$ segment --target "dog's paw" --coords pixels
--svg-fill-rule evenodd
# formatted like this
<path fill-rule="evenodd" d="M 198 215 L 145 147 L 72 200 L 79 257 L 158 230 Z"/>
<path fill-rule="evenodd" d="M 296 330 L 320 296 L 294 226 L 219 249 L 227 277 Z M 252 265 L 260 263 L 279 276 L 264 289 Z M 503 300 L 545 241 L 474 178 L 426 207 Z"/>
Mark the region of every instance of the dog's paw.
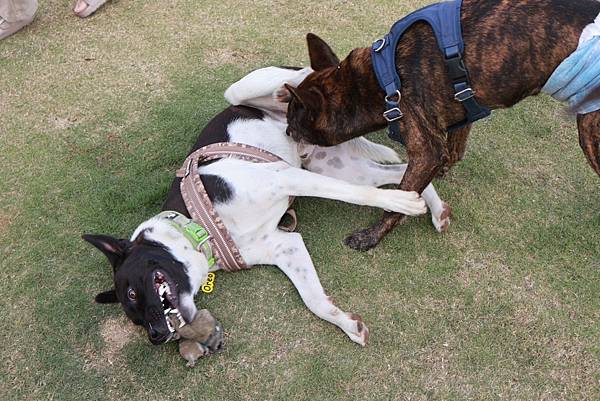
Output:
<path fill-rule="evenodd" d="M 282 103 L 288 103 L 291 101 L 292 97 L 291 92 L 284 86 L 282 86 L 274 91 L 272 96 L 275 101 Z"/>
<path fill-rule="evenodd" d="M 186 366 L 192 368 L 193 368 L 198 360 L 199 359 L 209 354 L 209 350 L 201 344 L 192 340 L 184 339 L 179 342 L 179 350 L 180 354 L 187 362 Z"/>
<path fill-rule="evenodd" d="M 355 232 L 349 236 L 344 240 L 344 243 L 351 248 L 355 250 L 362 251 L 367 251 L 373 248 L 379 244 L 380 238 L 376 231 L 371 228 L 360 230 Z"/>
<path fill-rule="evenodd" d="M 350 329 L 344 331 L 352 341 L 362 346 L 366 346 L 368 342 L 369 336 L 369 329 L 363 321 L 359 314 L 352 313 L 347 313 L 347 315 L 351 321 L 350 325 Z"/>
<path fill-rule="evenodd" d="M 443 233 L 448 230 L 452 214 L 452 209 L 448 204 L 444 203 L 443 204 L 441 215 L 437 216 L 432 213 L 432 222 L 434 226 L 439 233 Z"/>
<path fill-rule="evenodd" d="M 385 195 L 381 197 L 383 208 L 398 213 L 414 216 L 423 214 L 427 212 L 427 207 L 425 202 L 417 192 L 410 192 L 399 190 L 383 190 Z"/>

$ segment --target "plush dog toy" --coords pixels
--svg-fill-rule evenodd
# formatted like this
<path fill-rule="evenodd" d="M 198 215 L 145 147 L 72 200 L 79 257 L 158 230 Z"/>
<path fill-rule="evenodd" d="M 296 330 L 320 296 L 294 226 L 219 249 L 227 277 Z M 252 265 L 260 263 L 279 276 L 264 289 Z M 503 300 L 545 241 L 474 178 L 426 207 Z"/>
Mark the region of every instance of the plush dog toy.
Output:
<path fill-rule="evenodd" d="M 198 359 L 218 351 L 222 348 L 223 342 L 223 332 L 221 324 L 214 318 L 208 310 L 203 309 L 198 311 L 194 317 L 193 321 L 180 327 L 175 317 L 170 317 L 171 323 L 175 329 L 180 338 L 179 347 L 179 351 L 182 357 L 188 361 L 187 366 L 193 367 Z"/>
<path fill-rule="evenodd" d="M 179 343 L 179 349 L 180 355 L 189 362 L 185 365 L 189 367 L 194 367 L 198 359 L 199 359 L 205 355 L 207 355 L 207 351 L 205 347 L 201 344 L 193 340 L 181 339 Z"/>

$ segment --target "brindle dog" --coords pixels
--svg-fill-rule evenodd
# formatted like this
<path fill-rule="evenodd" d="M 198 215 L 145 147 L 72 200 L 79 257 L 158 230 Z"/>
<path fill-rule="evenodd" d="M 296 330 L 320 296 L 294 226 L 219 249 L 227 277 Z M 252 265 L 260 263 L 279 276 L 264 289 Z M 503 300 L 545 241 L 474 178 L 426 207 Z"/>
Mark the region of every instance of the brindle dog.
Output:
<path fill-rule="evenodd" d="M 472 85 L 479 103 L 493 109 L 510 107 L 526 97 L 538 94 L 557 66 L 576 49 L 581 32 L 600 13 L 600 3 L 592 0 L 463 0 L 462 21 L 465 50 L 464 58 L 471 77 Z M 396 65 L 403 84 L 400 107 L 405 116 L 400 120 L 401 135 L 407 149 L 409 164 L 400 189 L 421 192 L 437 174 L 445 172 L 464 156 L 470 126 L 448 133 L 446 128 L 465 119 L 463 106 L 453 99 L 453 93 L 443 60 L 431 28 L 427 23 L 419 22 L 408 29 L 397 46 Z M 288 110 L 289 134 L 296 140 L 324 146 L 334 145 L 386 127 L 384 95 L 374 74 L 369 47 L 354 49 L 342 63 L 327 44 L 315 35 L 309 33 L 307 37 L 311 64 L 314 71 L 298 88 L 289 87 L 281 91 L 280 101 L 290 102 Z M 591 166 L 600 176 L 600 111 L 577 116 L 580 144 Z M 348 237 L 345 242 L 354 249 L 365 250 L 372 248 L 404 217 L 400 214 L 386 211 L 381 221 Z"/>

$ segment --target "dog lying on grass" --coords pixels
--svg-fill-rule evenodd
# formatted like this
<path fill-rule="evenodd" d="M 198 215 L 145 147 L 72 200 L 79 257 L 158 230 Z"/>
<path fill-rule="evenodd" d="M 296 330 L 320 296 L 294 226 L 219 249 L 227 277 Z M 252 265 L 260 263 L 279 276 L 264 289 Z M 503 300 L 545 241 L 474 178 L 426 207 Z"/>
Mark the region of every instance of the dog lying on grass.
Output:
<path fill-rule="evenodd" d="M 340 327 L 352 341 L 362 345 L 367 343 L 369 331 L 358 314 L 342 312 L 325 294 L 301 235 L 280 230 L 277 225 L 287 209 L 289 196 L 314 196 L 381 208 L 411 215 L 423 214 L 426 210 L 425 203 L 415 192 L 375 188 L 380 185 L 399 183 L 406 168 L 391 149 L 359 138 L 332 148 L 302 147 L 286 135 L 286 105 L 274 99 L 274 94 L 286 83 L 298 84 L 313 70 L 270 67 L 255 71 L 230 87 L 225 98 L 233 104 L 207 123 L 191 151 L 213 143 L 230 141 L 252 145 L 276 154 L 285 161 L 269 163 L 256 163 L 230 158 L 199 165 L 199 171 L 209 196 L 248 265 L 276 265 L 289 277 L 306 305 L 314 314 Z M 167 307 L 178 309 L 184 321 L 190 324 L 197 313 L 194 297 L 210 271 L 206 257 L 192 248 L 186 238 L 169 224 L 155 216 L 139 225 L 129 240 L 103 235 L 85 235 L 84 239 L 99 249 L 108 257 L 114 272 L 114 289 L 96 295 L 97 303 L 120 303 L 128 317 L 135 323 L 146 328 L 149 339 L 153 344 L 161 344 L 175 338 L 164 313 Z M 432 221 L 438 231 L 445 231 L 449 222 L 449 208 L 437 195 L 432 186 L 422 194 L 432 212 Z M 162 210 L 189 215 L 180 192 L 180 178 L 175 178 Z M 188 342 L 185 348 L 201 355 L 206 353 Z M 354 174 L 353 170 L 360 170 L 360 175 Z M 217 262 L 213 270 L 220 269 Z"/>
<path fill-rule="evenodd" d="M 592 23 L 600 11 L 600 2 L 588 0 L 464 0 L 462 4 L 462 30 L 465 48 L 463 58 L 469 73 L 473 91 L 479 103 L 491 109 L 510 107 L 526 97 L 537 94 L 543 89 L 561 101 L 566 94 L 548 88 L 549 78 L 588 36 L 598 36 L 600 22 Z M 447 170 L 463 157 L 471 124 L 448 133 L 449 128 L 465 119 L 465 110 L 455 97 L 445 62 L 430 25 L 418 21 L 405 31 L 395 50 L 396 69 L 403 83 L 397 105 L 404 115 L 399 121 L 400 132 L 408 154 L 408 169 L 400 185 L 401 189 L 422 192 L 436 175 Z M 280 95 L 280 100 L 289 102 L 288 131 L 295 140 L 325 146 L 331 146 L 385 127 L 388 123 L 384 115 L 386 109 L 385 92 L 380 86 L 373 67 L 371 47 L 355 49 L 341 62 L 329 46 L 315 35 L 307 36 L 312 69 L 316 70 L 296 88 L 290 84 Z M 577 115 L 580 144 L 592 168 L 600 175 L 600 111 L 584 112 Z M 346 243 L 354 249 L 367 250 L 377 245 L 385 235 L 393 229 L 402 218 L 402 214 L 386 211 L 382 219 L 368 229 L 358 231 L 347 238 Z M 580 104 L 599 102 L 600 89 L 592 92 Z M 598 59 L 589 52 L 588 63 Z M 596 77 L 589 85 L 599 85 Z"/>

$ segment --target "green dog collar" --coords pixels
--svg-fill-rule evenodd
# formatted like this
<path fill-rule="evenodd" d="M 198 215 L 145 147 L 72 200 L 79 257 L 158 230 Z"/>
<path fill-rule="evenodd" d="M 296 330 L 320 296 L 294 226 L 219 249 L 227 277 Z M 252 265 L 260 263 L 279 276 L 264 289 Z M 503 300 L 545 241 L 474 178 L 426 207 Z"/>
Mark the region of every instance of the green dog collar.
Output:
<path fill-rule="evenodd" d="M 185 237 L 196 250 L 204 254 L 208 262 L 208 267 L 210 268 L 215 264 L 215 260 L 213 254 L 210 242 L 210 235 L 206 229 L 180 213 L 173 211 L 165 211 L 155 216 L 162 220 L 166 220 Z"/>

